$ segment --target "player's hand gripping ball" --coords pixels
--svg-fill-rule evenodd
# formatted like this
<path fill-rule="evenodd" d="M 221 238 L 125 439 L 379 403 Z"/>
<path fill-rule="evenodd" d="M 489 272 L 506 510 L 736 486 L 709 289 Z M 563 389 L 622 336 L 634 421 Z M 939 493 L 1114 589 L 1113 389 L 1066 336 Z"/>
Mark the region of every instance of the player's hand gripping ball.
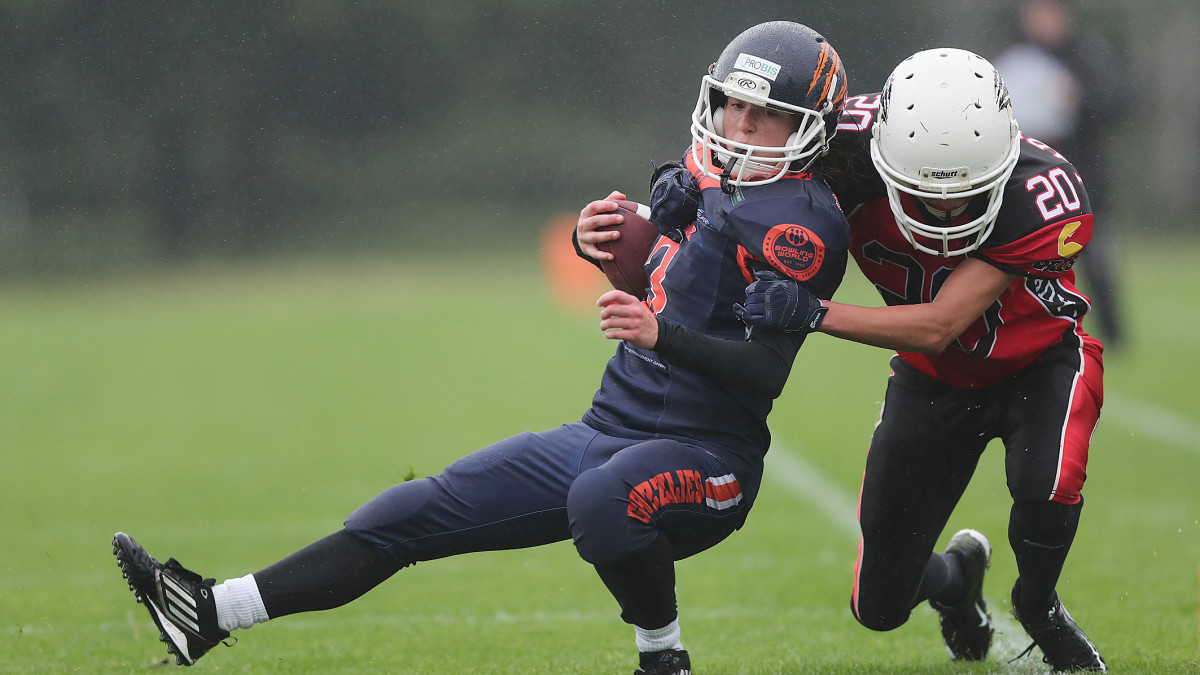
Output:
<path fill-rule="evenodd" d="M 618 212 L 625 218 L 621 224 L 599 228 L 599 230 L 616 229 L 622 234 L 617 240 L 598 243 L 596 247 L 613 254 L 614 259 L 599 261 L 601 269 L 615 289 L 624 291 L 640 299 L 645 299 L 649 283 L 644 264 L 660 234 L 649 219 L 650 211 L 649 206 L 626 200 L 611 200 L 618 204 Z"/>

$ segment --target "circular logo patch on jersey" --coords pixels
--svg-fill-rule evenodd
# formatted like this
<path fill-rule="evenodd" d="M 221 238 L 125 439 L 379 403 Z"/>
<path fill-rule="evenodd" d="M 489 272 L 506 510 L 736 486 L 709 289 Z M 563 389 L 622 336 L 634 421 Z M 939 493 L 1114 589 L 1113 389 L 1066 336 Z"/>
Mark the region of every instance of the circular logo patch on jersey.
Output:
<path fill-rule="evenodd" d="M 811 230 L 795 224 L 781 224 L 772 228 L 765 237 L 763 245 L 764 253 L 771 264 L 778 269 L 785 271 L 789 277 L 799 281 L 805 281 L 811 278 L 820 270 L 825 254 L 825 247 L 821 239 Z"/>

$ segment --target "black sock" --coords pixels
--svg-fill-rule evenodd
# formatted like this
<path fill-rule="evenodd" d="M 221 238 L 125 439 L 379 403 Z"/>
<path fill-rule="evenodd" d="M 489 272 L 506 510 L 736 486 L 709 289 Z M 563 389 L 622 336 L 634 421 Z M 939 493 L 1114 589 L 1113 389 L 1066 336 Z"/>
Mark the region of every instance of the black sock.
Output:
<path fill-rule="evenodd" d="M 343 605 L 361 596 L 405 566 L 392 560 L 374 546 L 359 539 L 343 529 L 316 542 L 254 574 L 268 616 L 273 619 L 290 614 L 329 609 Z"/>
<path fill-rule="evenodd" d="M 963 577 L 961 565 L 954 554 L 945 554 L 933 553 L 930 558 L 924 570 L 921 582 L 913 602 L 914 607 L 927 599 L 942 605 L 953 605 L 957 603 L 965 589 L 965 582 Z"/>
<path fill-rule="evenodd" d="M 1076 533 L 1083 503 L 1082 499 L 1077 505 L 1067 505 L 1052 501 L 1014 503 L 1011 512 L 1009 528 L 1009 540 L 1016 559 L 1019 576 L 1019 588 L 1014 601 L 1020 610 L 1026 613 L 1039 612 L 1049 607 L 1054 601 L 1055 588 Z"/>

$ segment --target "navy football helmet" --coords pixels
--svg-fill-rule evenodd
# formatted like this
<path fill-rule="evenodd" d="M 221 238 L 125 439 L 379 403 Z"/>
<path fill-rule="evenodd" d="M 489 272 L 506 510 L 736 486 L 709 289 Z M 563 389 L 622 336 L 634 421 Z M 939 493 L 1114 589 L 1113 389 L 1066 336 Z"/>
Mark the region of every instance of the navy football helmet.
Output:
<path fill-rule="evenodd" d="M 773 21 L 751 27 L 732 40 L 703 78 L 699 96 L 692 118 L 693 153 L 696 163 L 708 175 L 722 180 L 722 185 L 757 185 L 774 182 L 790 171 L 804 171 L 827 150 L 846 97 L 847 85 L 845 70 L 836 51 L 819 33 L 801 24 L 785 21 Z M 792 114 L 800 118 L 799 128 L 782 147 L 764 147 L 735 142 L 724 136 L 722 125 L 725 103 L 729 97 Z M 702 151 L 715 161 L 705 161 Z"/>

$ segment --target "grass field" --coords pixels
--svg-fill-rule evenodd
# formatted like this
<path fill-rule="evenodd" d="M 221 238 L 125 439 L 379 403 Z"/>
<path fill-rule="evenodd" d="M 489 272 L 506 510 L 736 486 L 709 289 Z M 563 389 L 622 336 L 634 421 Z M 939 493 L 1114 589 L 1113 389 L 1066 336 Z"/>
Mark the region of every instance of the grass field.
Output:
<path fill-rule="evenodd" d="M 255 268 L 205 269 L 148 278 L 0 287 L 0 492 L 5 534 L 0 559 L 0 672 L 155 672 L 165 652 L 149 619 L 127 589 L 109 551 L 112 532 L 125 529 L 160 558 L 171 556 L 218 580 L 250 573 L 337 529 L 350 510 L 409 473 L 434 474 L 452 459 L 505 436 L 579 419 L 614 346 L 598 333 L 594 313 L 557 310 L 536 262 L 529 259 L 461 261 L 298 261 Z M 768 477 L 748 526 L 720 547 L 678 565 L 684 639 L 699 673 L 1045 673 L 1039 657 L 1008 663 L 1028 642 L 1006 611 L 1015 568 L 1005 535 L 1008 507 L 999 447 L 992 447 L 942 540 L 966 525 L 988 533 L 995 549 L 985 593 L 999 624 L 996 645 L 984 664 L 950 664 L 929 608 L 919 608 L 907 625 L 888 633 L 870 633 L 852 620 L 847 603 L 857 540 L 853 500 L 887 372 L 887 352 L 818 336 L 807 343 L 772 421 L 777 444 L 768 457 Z M 1083 523 L 1059 588 L 1069 608 L 1118 673 L 1197 673 L 1200 551 L 1200 276 L 1193 263 L 1200 246 L 1162 241 L 1132 249 L 1126 260 L 1131 344 L 1107 359 L 1107 405 L 1092 447 Z M 194 669 L 221 673 L 629 673 L 636 663 L 631 630 L 620 622 L 615 604 L 568 542 L 530 550 L 471 555 L 415 566 L 341 610 L 289 617 L 240 633 L 236 647 L 215 649 Z M 838 298 L 877 304 L 856 271 Z"/>

